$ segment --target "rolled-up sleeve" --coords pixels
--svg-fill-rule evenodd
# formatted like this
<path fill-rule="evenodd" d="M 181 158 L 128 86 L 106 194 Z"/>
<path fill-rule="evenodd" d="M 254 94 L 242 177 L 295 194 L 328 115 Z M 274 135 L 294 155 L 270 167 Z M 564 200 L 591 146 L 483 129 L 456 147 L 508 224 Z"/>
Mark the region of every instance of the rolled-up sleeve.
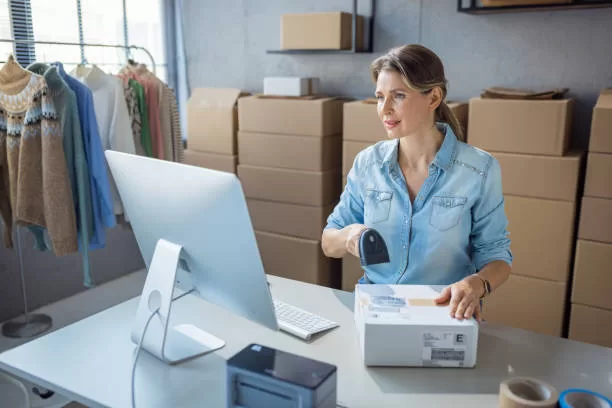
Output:
<path fill-rule="evenodd" d="M 492 261 L 501 260 L 507 262 L 510 266 L 512 263 L 512 256 L 509 235 L 507 229 L 508 222 L 504 207 L 504 198 L 502 190 L 502 183 L 501 170 L 498 162 L 495 158 L 491 157 L 487 171 L 481 187 L 481 194 L 472 208 L 472 230 L 471 235 L 472 257 L 476 270 L 480 270 Z"/>
<path fill-rule="evenodd" d="M 327 224 L 324 229 L 334 228 L 341 229 L 348 225 L 358 223 L 363 225 L 364 217 L 364 209 L 363 196 L 360 179 L 360 171 L 359 167 L 361 152 L 355 159 L 352 167 L 347 176 L 347 182 L 339 202 L 327 219 Z"/>

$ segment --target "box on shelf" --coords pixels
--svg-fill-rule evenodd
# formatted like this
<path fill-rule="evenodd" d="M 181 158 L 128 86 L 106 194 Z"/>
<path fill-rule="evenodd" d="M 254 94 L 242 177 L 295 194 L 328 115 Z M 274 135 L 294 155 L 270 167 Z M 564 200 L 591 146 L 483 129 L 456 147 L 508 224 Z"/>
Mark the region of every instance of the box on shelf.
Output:
<path fill-rule="evenodd" d="M 319 78 L 315 77 L 264 77 L 264 95 L 289 96 L 306 96 L 317 95 L 319 92 Z"/>
<path fill-rule="evenodd" d="M 325 257 L 321 248 L 321 241 L 304 239 L 259 231 L 255 231 L 258 246 L 266 273 L 287 278 L 324 286 L 339 288 L 340 274 L 340 267 L 339 260 Z"/>
<path fill-rule="evenodd" d="M 445 286 L 411 285 L 366 285 L 358 284 L 355 289 L 354 317 L 357 328 L 363 360 L 366 366 L 392 366 L 473 367 L 476 363 L 478 335 L 478 325 L 474 319 L 460 321 L 451 317 L 448 305 L 438 306 L 433 301 L 440 293 Z"/>
<path fill-rule="evenodd" d="M 606 89 L 601 92 L 593 112 L 593 116 L 592 120 L 589 147 L 589 152 L 606 153 L 612 154 L 612 88 L 610 89 Z"/>
<path fill-rule="evenodd" d="M 576 202 L 559 201 L 512 196 L 505 196 L 505 210 L 509 221 L 508 228 L 510 235 L 513 258 L 513 274 L 524 275 L 547 280 L 562 282 L 567 282 L 570 270 L 570 263 L 573 252 Z"/>
<path fill-rule="evenodd" d="M 344 100 L 333 98 L 323 98 L 301 99 L 277 97 L 270 97 L 252 96 L 239 99 L 239 118 L 241 131 L 312 136 L 328 136 L 342 133 L 342 107 Z"/>
<path fill-rule="evenodd" d="M 238 127 L 237 100 L 247 94 L 238 89 L 210 88 L 194 88 L 187 103 L 187 137 L 188 148 L 192 150 L 230 155 L 236 155 L 236 134 Z"/>
<path fill-rule="evenodd" d="M 352 48 L 352 14 L 343 12 L 322 12 L 318 13 L 303 13 L 285 14 L 281 15 L 281 49 L 294 49 L 298 50 L 313 49 L 347 50 Z M 363 16 L 357 16 L 356 33 L 356 50 L 363 50 L 364 28 L 364 21 Z"/>
<path fill-rule="evenodd" d="M 470 99 L 468 142 L 475 146 L 491 152 L 500 152 L 534 154 L 561 156 L 565 154 L 569 145 L 573 106 L 573 99 L 544 100 L 484 99 L 479 97 Z"/>
<path fill-rule="evenodd" d="M 238 149 L 241 164 L 309 171 L 322 171 L 340 168 L 342 144 L 341 134 L 322 137 L 264 133 L 240 131 L 238 135 Z"/>
<path fill-rule="evenodd" d="M 237 155 L 227 155 L 203 152 L 187 149 L 184 150 L 183 163 L 185 164 L 227 172 L 236 174 L 237 160 Z"/>
<path fill-rule="evenodd" d="M 569 339 L 589 343 L 606 347 L 612 348 L 612 325 L 609 323 L 612 322 L 612 310 L 606 310 L 578 304 L 572 304 L 571 309 L 570 320 Z"/>
<path fill-rule="evenodd" d="M 316 172 L 253 166 L 238 164 L 238 175 L 247 198 L 301 205 L 324 206 L 334 203 L 338 200 L 341 177 L 339 171 L 331 170 Z"/>
<path fill-rule="evenodd" d="M 561 337 L 565 312 L 566 288 L 566 283 L 549 281 L 521 276 L 514 273 L 514 267 L 513 272 L 507 281 L 485 300 L 483 308 L 484 318 L 488 321 L 545 334 Z M 522 270 L 516 269 L 517 274 Z"/>
<path fill-rule="evenodd" d="M 612 310 L 612 275 L 611 271 L 612 259 L 612 244 L 601 243 L 592 241 L 578 240 L 577 244 L 574 271 L 572 294 L 572 302 L 584 305 L 608 309 Z"/>
<path fill-rule="evenodd" d="M 610 175 L 612 175 L 612 154 L 592 153 L 588 153 L 587 166 L 584 193 L 585 196 L 612 199 L 612 183 L 610 180 Z M 611 130 L 610 136 L 612 139 L 612 128 Z"/>
<path fill-rule="evenodd" d="M 571 152 L 562 157 L 494 152 L 493 154 L 500 164 L 502 176 L 502 186 L 504 194 L 555 200 L 576 201 L 579 182 L 580 171 L 583 154 L 579 152 Z"/>
<path fill-rule="evenodd" d="M 323 229 L 325 227 L 327 218 L 333 210 L 334 205 L 322 206 L 309 206 L 248 199 L 247 202 L 249 212 L 254 229 L 261 231 L 287 235 L 297 237 L 315 240 L 321 240 Z"/>
<path fill-rule="evenodd" d="M 607 243 L 612 243 L 612 200 L 608 199 L 587 197 L 582 198 L 582 204 L 580 214 L 580 220 L 578 234 L 580 239 L 597 241 Z"/>

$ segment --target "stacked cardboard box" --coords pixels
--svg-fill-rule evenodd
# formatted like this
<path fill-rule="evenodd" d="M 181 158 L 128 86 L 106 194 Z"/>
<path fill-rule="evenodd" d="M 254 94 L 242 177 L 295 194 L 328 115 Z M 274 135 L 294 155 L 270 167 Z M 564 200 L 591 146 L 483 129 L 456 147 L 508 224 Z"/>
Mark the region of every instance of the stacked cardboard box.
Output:
<path fill-rule="evenodd" d="M 566 300 L 573 251 L 576 199 L 582 156 L 581 152 L 568 152 L 569 136 L 573 103 L 571 99 L 557 100 L 512 100 L 475 98 L 470 101 L 468 142 L 493 154 L 500 163 L 506 211 L 513 255 L 513 272 L 508 281 L 485 302 L 484 315 L 487 320 L 542 333 L 561 336 L 564 324 Z"/>
<path fill-rule="evenodd" d="M 232 173 L 236 173 L 237 159 L 237 149 L 236 134 L 238 127 L 237 103 L 239 98 L 247 94 L 238 89 L 208 88 L 194 88 L 187 104 L 187 151 L 185 149 L 183 163 Z"/>
<path fill-rule="evenodd" d="M 359 152 L 380 141 L 387 139 L 387 133 L 377 114 L 377 102 L 374 98 L 346 103 L 344 109 L 342 173 L 343 179 L 343 188 L 346 184 L 346 178 L 353 165 L 354 160 Z M 359 259 L 350 255 L 343 257 L 342 266 L 342 290 L 352 291 L 359 278 L 364 274 Z M 468 103 L 452 102 L 449 107 L 457 117 L 465 133 L 468 117 Z"/>
<path fill-rule="evenodd" d="M 612 291 L 612 183 L 609 178 L 612 173 L 612 89 L 607 89 L 601 93 L 594 110 L 591 131 L 584 194 L 582 202 L 575 261 L 570 322 L 569 338 L 612 348 L 612 299 L 610 295 Z"/>
<path fill-rule="evenodd" d="M 339 197 L 340 185 L 342 114 L 342 101 L 334 98 L 290 98 L 254 96 L 239 99 L 239 116 L 240 128 L 238 136 L 239 165 L 238 172 L 247 200 L 248 207 L 266 272 L 272 274 L 316 284 L 338 287 L 340 279 L 339 262 L 324 256 L 321 249 L 321 233 L 327 219 Z"/>

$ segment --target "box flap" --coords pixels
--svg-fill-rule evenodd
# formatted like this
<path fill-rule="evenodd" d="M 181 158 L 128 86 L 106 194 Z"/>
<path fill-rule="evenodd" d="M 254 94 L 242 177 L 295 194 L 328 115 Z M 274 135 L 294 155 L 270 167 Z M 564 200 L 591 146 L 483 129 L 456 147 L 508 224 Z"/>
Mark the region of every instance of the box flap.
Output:
<path fill-rule="evenodd" d="M 194 88 L 189 99 L 189 104 L 195 104 L 199 107 L 232 108 L 234 107 L 239 97 L 249 94 L 239 89 L 233 88 Z"/>
<path fill-rule="evenodd" d="M 603 89 L 597 101 L 596 107 L 599 108 L 612 109 L 612 88 Z"/>

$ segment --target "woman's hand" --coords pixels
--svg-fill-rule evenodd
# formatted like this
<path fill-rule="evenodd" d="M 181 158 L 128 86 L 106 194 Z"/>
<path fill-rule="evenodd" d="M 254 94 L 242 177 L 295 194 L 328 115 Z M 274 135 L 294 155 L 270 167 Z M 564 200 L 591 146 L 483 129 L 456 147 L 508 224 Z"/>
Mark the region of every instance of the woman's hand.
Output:
<path fill-rule="evenodd" d="M 360 257 L 359 248 L 359 243 L 362 232 L 368 227 L 362 224 L 352 224 L 346 227 L 347 233 L 347 237 L 345 243 L 346 250 L 351 254 L 359 258 Z"/>
<path fill-rule="evenodd" d="M 471 275 L 462 280 L 451 285 L 445 288 L 440 295 L 435 301 L 438 304 L 444 304 L 450 300 L 451 316 L 459 320 L 468 319 L 474 316 L 478 322 L 482 321 L 480 302 L 480 297 L 484 294 L 484 289 L 482 281 L 479 277 Z"/>

